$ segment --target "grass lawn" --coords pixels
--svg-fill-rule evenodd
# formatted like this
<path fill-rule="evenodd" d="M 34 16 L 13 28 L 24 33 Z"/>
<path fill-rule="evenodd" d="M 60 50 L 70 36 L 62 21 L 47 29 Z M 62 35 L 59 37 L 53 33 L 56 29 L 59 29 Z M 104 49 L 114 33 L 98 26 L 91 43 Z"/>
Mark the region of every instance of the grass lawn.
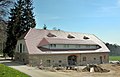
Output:
<path fill-rule="evenodd" d="M 120 56 L 109 56 L 109 60 L 112 61 L 118 61 L 119 60 L 120 62 Z"/>
<path fill-rule="evenodd" d="M 12 68 L 6 66 L 2 64 L 0 64 L 0 77 L 30 77 L 30 76 L 23 73 L 19 71 Z"/>

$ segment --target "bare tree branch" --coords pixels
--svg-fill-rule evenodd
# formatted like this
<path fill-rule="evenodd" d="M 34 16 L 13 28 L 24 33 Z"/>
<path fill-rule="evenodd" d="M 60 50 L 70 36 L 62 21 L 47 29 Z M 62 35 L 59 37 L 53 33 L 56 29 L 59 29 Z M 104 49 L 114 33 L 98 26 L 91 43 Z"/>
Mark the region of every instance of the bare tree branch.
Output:
<path fill-rule="evenodd" d="M 9 12 L 10 6 L 12 6 L 14 4 L 14 0 L 0 0 L 0 21 L 5 19 Z"/>

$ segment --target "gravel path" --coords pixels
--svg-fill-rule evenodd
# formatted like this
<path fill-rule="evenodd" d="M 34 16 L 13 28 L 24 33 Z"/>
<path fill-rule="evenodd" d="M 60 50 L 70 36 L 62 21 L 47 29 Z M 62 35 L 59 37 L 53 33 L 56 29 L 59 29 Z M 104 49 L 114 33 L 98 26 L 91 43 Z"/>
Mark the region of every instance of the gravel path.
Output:
<path fill-rule="evenodd" d="M 119 66 L 117 65 L 109 64 L 105 64 L 101 65 L 103 68 L 108 69 L 111 71 L 107 73 L 98 73 L 92 72 L 94 73 L 86 72 L 74 72 L 76 71 L 68 72 L 52 72 L 48 71 L 40 70 L 34 67 L 29 67 L 25 65 L 22 65 L 18 63 L 10 61 L 11 60 L 6 60 L 2 58 L 0 58 L 0 63 L 2 63 L 8 66 L 16 69 L 29 75 L 32 77 L 120 77 L 120 64 Z"/>

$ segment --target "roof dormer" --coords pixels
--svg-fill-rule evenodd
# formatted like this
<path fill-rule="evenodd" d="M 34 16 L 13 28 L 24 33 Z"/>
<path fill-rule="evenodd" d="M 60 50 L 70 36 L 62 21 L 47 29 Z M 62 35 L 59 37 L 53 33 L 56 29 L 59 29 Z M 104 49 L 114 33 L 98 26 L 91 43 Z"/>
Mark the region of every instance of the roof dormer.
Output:
<path fill-rule="evenodd" d="M 75 38 L 75 37 L 69 34 L 67 37 L 68 38 Z"/>
<path fill-rule="evenodd" d="M 90 37 L 85 36 L 82 38 L 86 40 L 91 38 L 88 38 Z"/>
<path fill-rule="evenodd" d="M 57 36 L 51 33 L 48 33 L 47 36 L 50 37 L 55 37 Z"/>

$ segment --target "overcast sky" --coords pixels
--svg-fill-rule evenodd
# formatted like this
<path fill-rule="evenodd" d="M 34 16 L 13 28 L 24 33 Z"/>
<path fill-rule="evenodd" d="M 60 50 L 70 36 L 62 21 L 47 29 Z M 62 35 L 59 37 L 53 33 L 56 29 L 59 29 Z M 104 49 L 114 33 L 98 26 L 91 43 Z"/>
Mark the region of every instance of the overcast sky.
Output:
<path fill-rule="evenodd" d="M 57 27 L 55 28 L 60 29 L 66 31 L 74 32 L 87 33 L 94 34 L 102 40 L 102 41 L 120 45 L 120 0 L 33 0 L 34 5 L 32 6 L 36 7 L 34 9 L 34 13 L 36 17 L 35 17 L 37 25 L 36 29 L 37 28 L 42 28 L 45 23 L 49 29 L 53 29 L 53 27 Z"/>

